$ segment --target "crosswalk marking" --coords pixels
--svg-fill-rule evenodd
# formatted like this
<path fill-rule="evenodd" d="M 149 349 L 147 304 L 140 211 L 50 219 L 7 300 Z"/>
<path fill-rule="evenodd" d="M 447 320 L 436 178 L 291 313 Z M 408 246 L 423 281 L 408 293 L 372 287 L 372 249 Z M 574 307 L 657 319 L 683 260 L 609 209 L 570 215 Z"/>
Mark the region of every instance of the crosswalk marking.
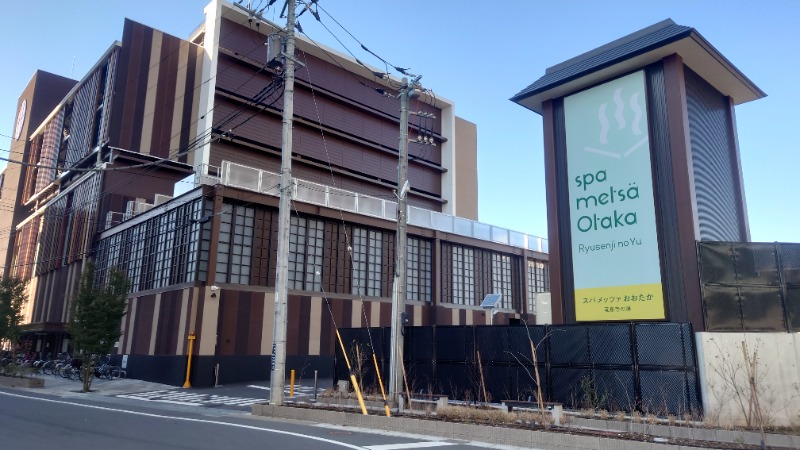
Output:
<path fill-rule="evenodd" d="M 178 404 L 195 406 L 206 405 L 248 406 L 265 400 L 262 398 L 247 398 L 210 394 L 189 393 L 178 391 L 173 392 L 164 390 L 140 393 L 118 395 L 116 397 L 147 401 Z"/>

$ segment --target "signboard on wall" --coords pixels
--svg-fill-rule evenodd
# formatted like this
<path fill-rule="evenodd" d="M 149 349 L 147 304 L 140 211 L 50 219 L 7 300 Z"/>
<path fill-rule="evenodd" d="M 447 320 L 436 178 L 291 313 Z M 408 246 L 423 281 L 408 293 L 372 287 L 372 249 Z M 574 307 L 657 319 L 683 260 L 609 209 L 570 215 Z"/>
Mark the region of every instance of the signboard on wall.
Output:
<path fill-rule="evenodd" d="M 573 268 L 575 291 L 576 321 L 592 321 L 664 319 L 665 315 L 656 223 L 648 131 L 644 73 L 639 71 L 567 97 L 564 101 Z"/>

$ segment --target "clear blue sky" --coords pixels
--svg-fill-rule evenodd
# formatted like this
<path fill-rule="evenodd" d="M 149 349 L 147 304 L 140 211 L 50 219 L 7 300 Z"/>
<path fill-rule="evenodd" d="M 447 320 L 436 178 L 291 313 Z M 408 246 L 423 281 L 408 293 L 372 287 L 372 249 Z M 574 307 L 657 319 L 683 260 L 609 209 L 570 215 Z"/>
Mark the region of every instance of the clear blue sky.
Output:
<path fill-rule="evenodd" d="M 507 100 L 543 74 L 546 68 L 666 18 L 697 29 L 702 35 L 769 96 L 736 108 L 739 140 L 752 238 L 756 241 L 800 242 L 800 201 L 797 197 L 800 165 L 800 150 L 793 134 L 800 126 L 797 46 L 800 42 L 800 1 L 784 0 L 761 2 L 729 1 L 534 1 L 512 0 L 501 2 L 466 0 L 322 0 L 318 3 L 370 49 L 392 63 L 423 75 L 422 85 L 455 102 L 457 115 L 477 124 L 479 144 L 479 212 L 481 221 L 545 237 L 547 233 L 543 171 L 542 121 L 539 116 Z M 113 41 L 121 39 L 124 16 L 184 38 L 202 22 L 205 0 L 76 0 L 52 2 L 1 1 L 3 13 L 0 17 L 0 60 L 4 64 L 0 95 L 0 156 L 6 157 L 15 117 L 16 100 L 36 69 L 81 78 Z M 323 22 L 360 60 L 379 67 L 380 63 L 365 52 L 324 13 Z M 334 37 L 316 24 L 309 14 L 300 18 L 304 31 L 318 42 L 341 50 Z M 271 9 L 264 15 L 274 17 Z"/>

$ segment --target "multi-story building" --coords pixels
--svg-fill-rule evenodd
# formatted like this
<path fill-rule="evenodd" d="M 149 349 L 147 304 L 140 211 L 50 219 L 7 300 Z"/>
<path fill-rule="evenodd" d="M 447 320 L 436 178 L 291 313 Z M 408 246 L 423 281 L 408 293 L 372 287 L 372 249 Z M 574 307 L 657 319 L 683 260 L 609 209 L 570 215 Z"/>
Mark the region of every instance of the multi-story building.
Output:
<path fill-rule="evenodd" d="M 277 258 L 288 257 L 288 368 L 331 370 L 335 327 L 389 326 L 394 271 L 399 120 L 398 80 L 308 40 L 298 38 L 292 157 L 293 196 L 289 253 L 277 255 L 277 234 L 283 86 L 281 67 L 268 60 L 266 40 L 281 29 L 233 4 L 215 0 L 206 7 L 206 20 L 186 41 L 132 21 L 126 21 L 121 42 L 114 44 L 83 79 L 64 95 L 37 108 L 39 116 L 26 118 L 23 138 L 26 166 L 21 167 L 11 235 L 7 273 L 31 279 L 26 331 L 38 351 L 68 350 L 69 303 L 86 263 L 94 262 L 100 283 L 112 266 L 123 269 L 133 285 L 116 352 L 126 357 L 128 376 L 177 384 L 183 381 L 190 333 L 196 334 L 193 385 L 209 385 L 216 364 L 226 381 L 267 378 L 272 346 L 275 274 Z M 548 291 L 547 241 L 477 221 L 477 126 L 455 115 L 454 102 L 425 92 L 410 104 L 419 113 L 410 123 L 407 306 L 410 325 L 502 324 L 535 318 L 535 293 Z M 489 293 L 503 294 L 497 311 L 482 311 L 480 301 Z M 27 89 L 20 101 L 36 102 Z"/>

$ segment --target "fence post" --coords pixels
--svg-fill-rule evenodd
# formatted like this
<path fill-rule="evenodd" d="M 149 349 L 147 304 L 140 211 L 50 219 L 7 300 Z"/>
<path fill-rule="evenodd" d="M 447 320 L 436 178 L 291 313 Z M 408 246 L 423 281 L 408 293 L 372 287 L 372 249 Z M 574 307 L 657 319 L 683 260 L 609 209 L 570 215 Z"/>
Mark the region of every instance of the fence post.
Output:
<path fill-rule="evenodd" d="M 641 411 L 642 402 L 642 398 L 640 377 L 638 356 L 637 331 L 636 323 L 630 321 L 630 328 L 631 356 L 633 372 L 635 402 L 634 407 L 637 410 Z"/>
<path fill-rule="evenodd" d="M 785 331 L 791 333 L 793 330 L 790 321 L 787 304 L 787 289 L 783 271 L 782 254 L 780 250 L 780 244 L 776 242 L 773 245 L 773 249 L 776 262 L 776 266 L 780 287 Z"/>

